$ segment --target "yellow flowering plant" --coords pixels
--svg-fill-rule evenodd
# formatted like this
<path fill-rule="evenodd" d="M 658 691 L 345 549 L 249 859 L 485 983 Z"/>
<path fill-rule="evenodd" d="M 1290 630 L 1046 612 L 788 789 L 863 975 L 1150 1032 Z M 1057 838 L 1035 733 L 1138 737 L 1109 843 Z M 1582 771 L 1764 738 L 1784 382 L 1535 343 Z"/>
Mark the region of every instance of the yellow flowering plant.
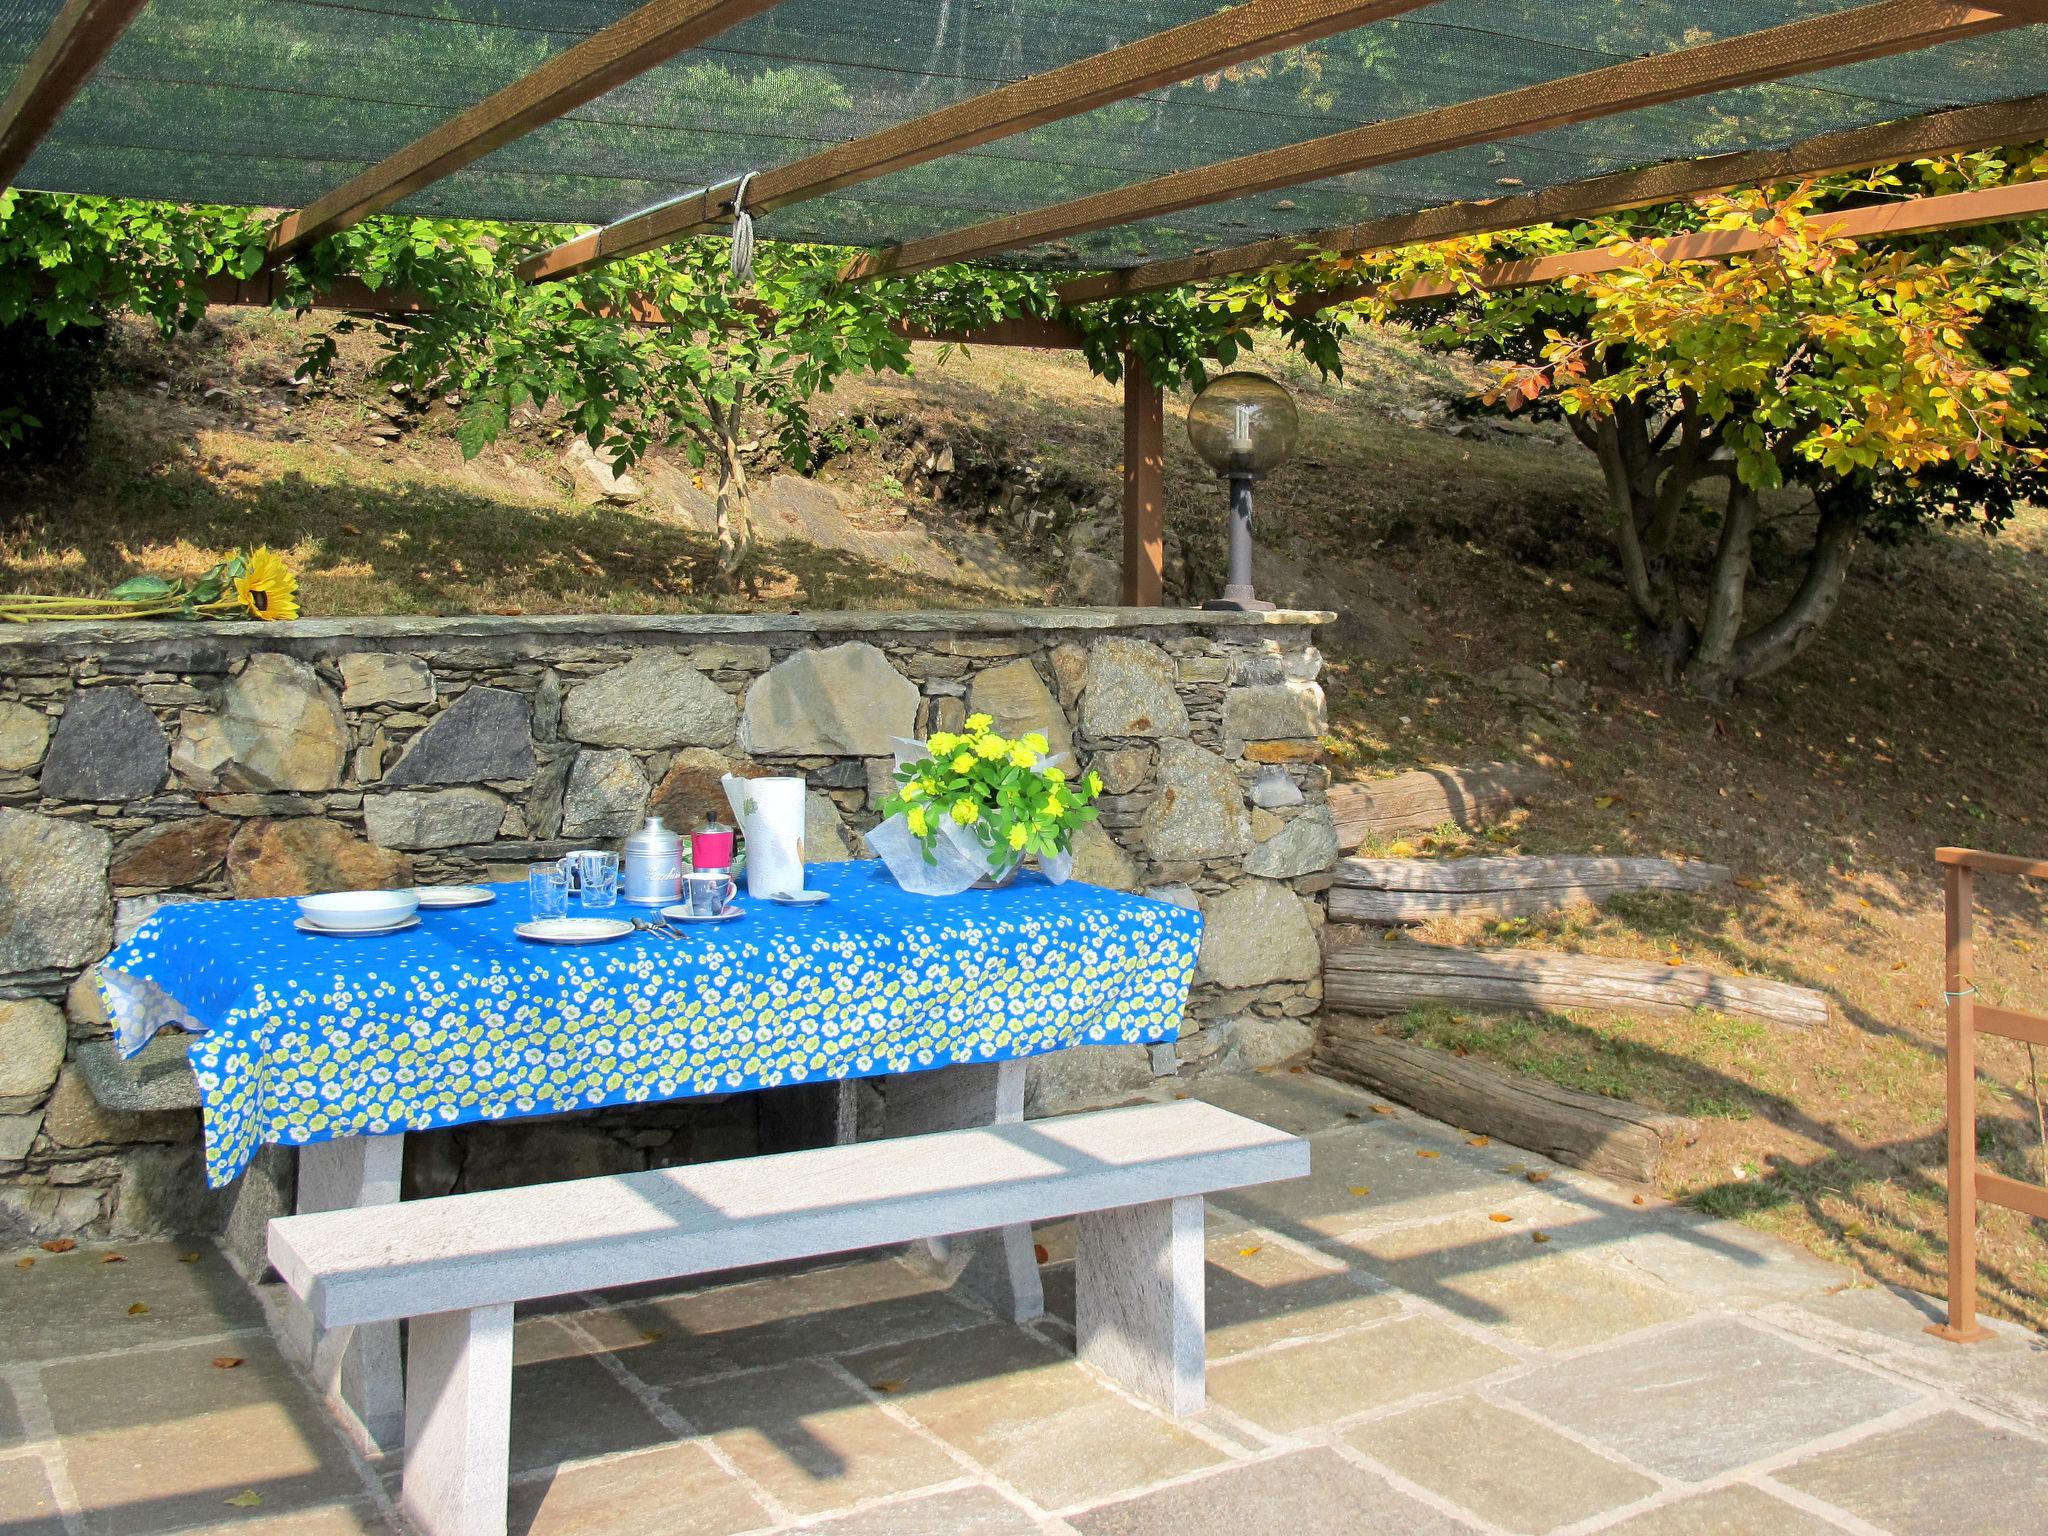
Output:
<path fill-rule="evenodd" d="M 1033 854 L 1046 859 L 1070 852 L 1075 830 L 1096 818 L 1102 780 L 1092 770 L 1079 778 L 1048 760 L 1049 742 L 1037 731 L 1012 740 L 995 733 L 990 715 L 969 716 L 961 732 L 935 732 L 926 743 L 927 757 L 901 762 L 894 775 L 899 787 L 880 807 L 885 818 L 901 815 L 929 865 L 937 862 L 936 850 L 946 823 L 969 830 L 985 852 L 991 872 L 1000 878 Z"/>
<path fill-rule="evenodd" d="M 26 594 L 0 594 L 0 621 L 20 622 L 69 619 L 127 620 L 165 617 L 187 619 L 254 617 L 268 622 L 299 617 L 296 577 L 280 556 L 266 547 L 247 552 L 238 551 L 192 582 L 149 575 L 129 578 L 100 598 Z"/>

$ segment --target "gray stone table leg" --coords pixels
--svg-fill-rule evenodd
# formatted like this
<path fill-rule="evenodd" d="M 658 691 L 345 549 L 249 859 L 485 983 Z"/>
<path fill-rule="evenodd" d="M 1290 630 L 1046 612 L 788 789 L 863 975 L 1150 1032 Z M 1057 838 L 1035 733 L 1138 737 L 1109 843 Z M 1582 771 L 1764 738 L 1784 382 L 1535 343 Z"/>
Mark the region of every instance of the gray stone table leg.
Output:
<path fill-rule="evenodd" d="M 296 1301 L 287 1301 L 286 1344 L 312 1374 L 347 1431 L 367 1450 L 394 1451 L 404 1443 L 404 1407 L 399 1325 L 395 1322 L 319 1331 Z M 399 1202 L 405 1136 L 398 1134 L 342 1138 L 301 1148 L 296 1209 L 303 1213 Z"/>
<path fill-rule="evenodd" d="M 885 1134 L 894 1137 L 1023 1120 L 1026 1062 L 959 1065 L 887 1078 Z M 1021 1322 L 1043 1316 L 1044 1302 L 1030 1225 L 1020 1224 L 990 1231 L 931 1240 L 927 1245 L 933 1258 L 955 1277 L 955 1283 L 976 1294 L 999 1315 Z"/>

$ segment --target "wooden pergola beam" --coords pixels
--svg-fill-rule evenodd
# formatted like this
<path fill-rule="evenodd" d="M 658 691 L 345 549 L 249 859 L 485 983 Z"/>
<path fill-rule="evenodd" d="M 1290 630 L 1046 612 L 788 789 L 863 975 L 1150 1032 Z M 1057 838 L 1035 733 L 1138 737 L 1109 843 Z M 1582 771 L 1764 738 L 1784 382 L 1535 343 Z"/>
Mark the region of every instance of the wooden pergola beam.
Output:
<path fill-rule="evenodd" d="M 1297 262 L 1316 252 L 1357 255 L 1546 223 L 1561 223 L 1743 186 L 1752 186 L 2048 137 L 2048 94 L 1960 109 L 1823 135 L 1783 148 L 1663 163 L 1555 186 L 1525 195 L 1454 204 L 1078 278 L 1055 289 L 1059 301 L 1070 307 L 1173 288 Z"/>
<path fill-rule="evenodd" d="M 0 107 L 0 187 L 11 185 L 37 147 L 144 6 L 147 0 L 67 0 L 50 24 L 34 52 L 29 56 Z"/>
<path fill-rule="evenodd" d="M 864 254 L 844 268 L 848 280 L 907 274 L 1378 166 L 1588 121 L 1737 87 L 1767 82 L 2025 25 L 2025 18 L 1947 0 L 1882 0 L 1872 4 L 1608 67 L 1220 162 Z"/>
<path fill-rule="evenodd" d="M 753 214 L 768 212 L 985 144 L 1255 58 L 1415 10 L 1435 0 L 1250 0 L 1243 4 L 1007 85 L 757 175 L 747 188 L 746 207 Z M 719 227 L 732 218 L 734 183 L 730 180 L 586 234 L 526 261 L 520 275 L 534 281 L 568 278 L 597 265 Z"/>
<path fill-rule="evenodd" d="M 1809 229 L 1818 237 L 1854 240 L 1963 228 L 2048 215 L 2048 179 L 1870 205 L 1808 216 Z M 1448 297 L 1470 288 L 1499 292 L 1568 278 L 1620 270 L 1638 263 L 1636 251 L 1624 247 L 1602 246 L 1488 265 L 1460 279 L 1447 274 L 1420 276 L 1387 286 L 1361 284 L 1304 295 L 1293 309 L 1306 314 L 1376 295 L 1397 304 Z M 1723 260 L 1764 249 L 1769 236 L 1754 228 L 1701 230 L 1646 242 L 1657 261 Z"/>
<path fill-rule="evenodd" d="M 597 32 L 343 184 L 304 209 L 281 217 L 272 234 L 271 259 L 278 260 L 385 208 L 493 152 L 514 139 L 565 114 L 688 49 L 773 6 L 777 0 L 654 0 Z"/>

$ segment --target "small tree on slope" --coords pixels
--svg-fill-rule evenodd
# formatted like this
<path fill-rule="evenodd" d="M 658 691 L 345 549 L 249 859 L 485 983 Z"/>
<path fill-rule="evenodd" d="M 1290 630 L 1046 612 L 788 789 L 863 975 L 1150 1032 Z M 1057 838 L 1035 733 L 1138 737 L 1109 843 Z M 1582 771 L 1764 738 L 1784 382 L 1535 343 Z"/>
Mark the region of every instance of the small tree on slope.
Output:
<path fill-rule="evenodd" d="M 1621 574 L 1643 638 L 1668 679 L 1709 698 L 1727 698 L 1742 682 L 1788 664 L 1808 647 L 1835 607 L 1859 536 L 1896 537 L 1930 520 L 1998 526 L 2022 498 L 2048 488 L 2040 449 L 2029 446 L 2044 385 L 2028 365 L 2048 339 L 2048 275 L 2037 235 L 2013 229 L 1965 246 L 1934 240 L 1887 250 L 1829 237 L 1811 185 L 1777 195 L 1755 192 L 1705 199 L 1627 228 L 1606 220 L 1594 230 L 1636 259 L 1634 265 L 1538 289 L 1466 294 L 1428 332 L 1432 343 L 1493 359 L 1497 376 L 1485 402 L 1506 409 L 1558 410 L 1600 462 Z M 1756 254 L 1724 262 L 1660 262 L 1650 235 L 1698 225 L 1758 230 L 1765 244 Z M 1762 528 L 1779 534 L 1810 525 L 1791 592 L 1758 613 L 1757 548 Z M 1587 244 L 1586 231 L 1533 231 L 1508 248 L 1520 253 Z M 1500 243 L 1448 252 L 1437 264 L 1468 268 L 1503 253 Z M 1772 516 L 1764 497 L 1788 485 L 1807 489 L 1807 504 Z M 1977 156 L 1966 168 L 1981 178 L 2004 163 Z M 1695 500 L 1717 489 L 1718 517 Z M 1897 185 L 1883 174 L 1858 185 Z"/>

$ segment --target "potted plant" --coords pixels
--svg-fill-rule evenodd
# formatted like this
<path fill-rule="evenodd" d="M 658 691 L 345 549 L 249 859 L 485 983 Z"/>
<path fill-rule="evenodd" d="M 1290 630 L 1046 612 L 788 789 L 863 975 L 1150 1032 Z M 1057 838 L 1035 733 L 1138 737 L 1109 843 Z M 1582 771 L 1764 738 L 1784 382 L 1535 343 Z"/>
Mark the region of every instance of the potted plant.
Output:
<path fill-rule="evenodd" d="M 894 778 L 898 787 L 879 807 L 885 819 L 868 840 L 905 889 L 948 894 L 979 882 L 1001 884 L 1029 859 L 1035 856 L 1050 879 L 1063 881 L 1071 870 L 1073 834 L 1099 814 L 1092 803 L 1101 791 L 1101 779 L 1092 771 L 1077 777 L 1048 755 L 1048 738 L 1035 731 L 1014 740 L 995 733 L 990 715 L 969 716 L 961 732 L 937 732 L 925 743 L 899 742 Z"/>

